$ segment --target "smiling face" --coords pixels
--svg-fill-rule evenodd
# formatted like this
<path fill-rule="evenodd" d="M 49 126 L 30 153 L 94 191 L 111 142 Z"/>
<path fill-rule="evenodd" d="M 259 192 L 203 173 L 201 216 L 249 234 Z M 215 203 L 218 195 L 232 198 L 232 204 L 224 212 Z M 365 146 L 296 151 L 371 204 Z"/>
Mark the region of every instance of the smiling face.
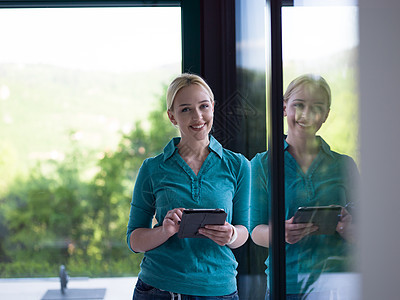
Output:
<path fill-rule="evenodd" d="M 314 137 L 316 133 L 321 127 L 326 120 L 329 114 L 329 103 L 327 95 L 319 88 L 312 85 L 304 85 L 297 88 L 284 103 L 284 116 L 287 117 L 288 129 L 288 135 L 307 138 L 308 137 Z"/>
<path fill-rule="evenodd" d="M 173 124 L 178 126 L 181 134 L 182 140 L 191 140 L 193 139 L 199 141 L 204 140 L 208 140 L 208 135 L 212 127 L 213 121 L 214 103 L 211 101 L 210 96 L 203 87 L 197 84 L 191 84 L 191 85 L 184 87 L 178 91 L 173 101 L 173 105 L 169 111 L 168 109 L 168 114 L 169 118 Z"/>

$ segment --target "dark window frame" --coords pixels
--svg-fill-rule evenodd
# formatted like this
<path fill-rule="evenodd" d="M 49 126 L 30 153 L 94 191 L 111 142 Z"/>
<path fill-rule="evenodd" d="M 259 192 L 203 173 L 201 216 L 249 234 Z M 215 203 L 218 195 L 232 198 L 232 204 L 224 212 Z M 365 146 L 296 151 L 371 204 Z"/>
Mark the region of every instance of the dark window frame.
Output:
<path fill-rule="evenodd" d="M 28 1 L 13 0 L 9 1 L 0 1 L 0 8 L 53 8 L 94 7 L 179 7 L 181 2 L 182 1 L 176 0 L 161 0 L 151 1 L 125 0 L 109 1 L 111 0 L 81 1 L 77 0 L 73 1 L 58 0 L 46 1 Z"/>
<path fill-rule="evenodd" d="M 269 163 L 271 190 L 271 205 L 270 209 L 271 213 L 270 224 L 271 230 L 269 254 L 270 256 L 270 293 L 271 300 L 286 299 L 286 272 L 285 233 L 285 215 L 284 172 L 284 161 L 283 134 L 284 130 L 283 121 L 283 81 L 282 58 L 282 33 L 281 16 L 282 0 L 266 0 L 267 8 L 270 25 L 270 59 L 269 63 L 270 67 L 268 107 L 268 137 Z"/>
<path fill-rule="evenodd" d="M 182 71 L 196 73 L 204 77 L 216 93 L 216 97 L 222 105 L 226 101 L 231 101 L 230 96 L 236 90 L 235 33 L 235 0 L 180 0 L 137 1 L 127 0 L 112 1 L 108 0 L 86 1 L 65 1 L 61 0 L 47 1 L 21 1 L 17 0 L 5 1 L 0 1 L 0 8 L 45 8 L 114 7 L 181 7 L 182 11 Z M 268 85 L 270 93 L 268 99 L 270 127 L 268 131 L 268 146 L 274 158 L 271 163 L 272 173 L 272 223 L 272 275 L 273 283 L 271 287 L 272 299 L 281 299 L 285 293 L 285 285 L 280 283 L 285 282 L 284 253 L 281 249 L 285 247 L 284 234 L 284 202 L 278 199 L 284 199 L 283 178 L 283 145 L 282 141 L 283 129 L 282 96 L 282 55 L 281 32 L 281 5 L 294 5 L 292 0 L 265 0 L 269 12 L 271 36 L 270 46 L 271 56 Z M 259 138 L 255 141 L 250 141 L 242 134 L 235 140 L 222 145 L 227 148 L 244 154 L 250 159 L 254 154 L 254 149 L 261 151 L 266 140 L 266 132 L 257 128 L 247 128 L 247 130 L 259 130 Z M 224 137 L 224 124 L 229 122 L 228 117 L 224 112 L 216 110 L 216 114 L 221 120 L 220 131 Z M 208 45 L 218 42 L 218 53 L 214 54 L 210 46 Z M 212 24 L 217 25 L 218 30 L 213 32 L 206 30 Z M 259 118 L 265 118 L 266 114 L 260 113 Z M 250 127 L 245 119 L 243 126 Z M 213 8 L 217 8 L 217 13 L 213 15 Z M 208 23 L 211 16 L 214 23 Z"/>

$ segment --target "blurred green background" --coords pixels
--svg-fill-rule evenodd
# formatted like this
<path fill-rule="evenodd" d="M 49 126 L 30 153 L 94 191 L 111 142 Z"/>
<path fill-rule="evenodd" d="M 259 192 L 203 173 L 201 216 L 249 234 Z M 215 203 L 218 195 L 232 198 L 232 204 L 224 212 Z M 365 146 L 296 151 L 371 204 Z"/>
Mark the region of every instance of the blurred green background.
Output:
<path fill-rule="evenodd" d="M 152 71 L 134 73 L 90 72 L 45 65 L 30 65 L 0 64 L 0 277 L 36 277 L 57 276 L 60 264 L 65 264 L 70 275 L 96 277 L 137 275 L 142 254 L 131 254 L 126 244 L 126 227 L 129 215 L 131 196 L 137 172 L 144 159 L 158 154 L 177 131 L 170 123 L 166 114 L 165 95 L 167 85 L 180 66 L 173 65 Z M 315 60 L 311 66 L 296 61 L 286 62 L 284 70 L 284 88 L 294 78 L 304 73 L 319 72 L 331 86 L 333 99 L 330 116 L 319 132 L 334 150 L 351 156 L 358 162 L 358 110 L 356 49 L 337 54 L 328 60 Z"/>

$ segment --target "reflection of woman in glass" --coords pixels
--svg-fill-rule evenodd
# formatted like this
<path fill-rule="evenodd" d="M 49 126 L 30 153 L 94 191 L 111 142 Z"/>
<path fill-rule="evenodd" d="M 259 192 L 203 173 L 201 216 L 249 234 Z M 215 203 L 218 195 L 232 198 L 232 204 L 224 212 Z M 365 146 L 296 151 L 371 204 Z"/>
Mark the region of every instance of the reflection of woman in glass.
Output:
<path fill-rule="evenodd" d="M 327 143 L 316 134 L 329 115 L 331 100 L 331 93 L 328 84 L 322 77 L 313 75 L 304 75 L 297 78 L 290 83 L 284 96 L 284 115 L 287 119 L 288 131 L 284 143 L 285 197 L 286 223 L 285 222 L 287 294 L 292 295 L 293 299 L 331 299 L 322 297 L 325 288 L 312 285 L 322 272 L 342 272 L 346 270 L 347 264 L 346 260 L 349 244 L 353 239 L 352 218 L 348 211 L 344 208 L 353 201 L 354 180 L 358 177 L 358 170 L 352 158 L 332 151 Z M 252 172 L 251 237 L 255 243 L 265 247 L 269 247 L 269 199 L 270 191 L 268 171 L 268 151 L 257 155 L 251 160 Z M 318 227 L 311 223 L 293 224 L 293 217 L 299 206 L 326 206 L 328 205 L 342 205 L 342 213 L 334 234 L 329 235 L 317 234 Z M 266 260 L 267 267 L 270 262 Z M 309 296 L 310 291 L 314 297 Z"/>
<path fill-rule="evenodd" d="M 127 242 L 132 251 L 145 253 L 141 265 L 141 270 L 132 299 L 167 299 L 180 298 L 183 294 L 183 299 L 206 299 L 238 299 L 236 284 L 236 271 L 237 263 L 230 248 L 236 248 L 244 244 L 248 236 L 248 226 L 250 187 L 250 163 L 244 156 L 225 149 L 209 134 L 213 124 L 214 98 L 212 91 L 201 77 L 190 74 L 183 74 L 171 82 L 167 92 L 167 111 L 170 121 L 179 128 L 181 137 L 172 139 L 166 146 L 162 154 L 144 161 L 140 169 L 134 188 L 127 233 Z M 209 238 L 191 238 L 181 239 L 177 236 L 183 208 L 220 208 L 225 210 L 227 217 L 224 225 L 207 225 L 198 232 Z M 157 224 L 152 228 L 153 215 Z"/>

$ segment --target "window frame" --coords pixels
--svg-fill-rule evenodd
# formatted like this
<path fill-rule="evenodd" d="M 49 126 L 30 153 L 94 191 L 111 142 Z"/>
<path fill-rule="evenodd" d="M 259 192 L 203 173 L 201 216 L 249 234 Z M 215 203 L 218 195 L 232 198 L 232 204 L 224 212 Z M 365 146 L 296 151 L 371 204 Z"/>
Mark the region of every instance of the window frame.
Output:
<path fill-rule="evenodd" d="M 55 0 L 51 1 L 22 1 L 18 0 L 8 1 L 4 1 L 0 0 L 0 8 L 52 8 L 87 7 L 179 7 L 181 2 L 180 0 L 157 0 L 153 1 L 123 0 L 114 1 L 106 0 L 97 0 L 89 1 L 91 0 L 81 1 L 78 0 L 74 1 Z"/>
<path fill-rule="evenodd" d="M 236 91 L 237 87 L 236 76 L 235 12 L 235 0 L 165 0 L 149 1 L 121 0 L 115 1 L 105 0 L 67 1 L 63 0 L 43 1 L 32 1 L 16 0 L 6 1 L 0 0 L 0 9 L 37 8 L 90 8 L 113 7 L 181 7 L 182 45 L 182 71 L 200 74 L 212 88 L 219 105 L 216 106 L 215 113 L 220 122 L 214 125 L 215 132 L 225 148 L 242 153 L 250 159 L 254 154 L 254 150 L 262 151 L 265 144 L 265 130 L 258 131 L 261 138 L 251 141 L 246 140 L 245 131 L 228 142 L 222 142 L 229 137 L 225 126 L 231 122 L 232 115 L 228 115 L 225 110 L 227 105 Z M 246 247 L 238 251 L 241 260 L 246 264 L 251 255 Z M 260 118 L 265 118 L 265 107 L 261 107 Z M 254 131 L 259 128 L 245 128 L 249 131 Z M 246 127 L 245 119 L 240 125 Z"/>

